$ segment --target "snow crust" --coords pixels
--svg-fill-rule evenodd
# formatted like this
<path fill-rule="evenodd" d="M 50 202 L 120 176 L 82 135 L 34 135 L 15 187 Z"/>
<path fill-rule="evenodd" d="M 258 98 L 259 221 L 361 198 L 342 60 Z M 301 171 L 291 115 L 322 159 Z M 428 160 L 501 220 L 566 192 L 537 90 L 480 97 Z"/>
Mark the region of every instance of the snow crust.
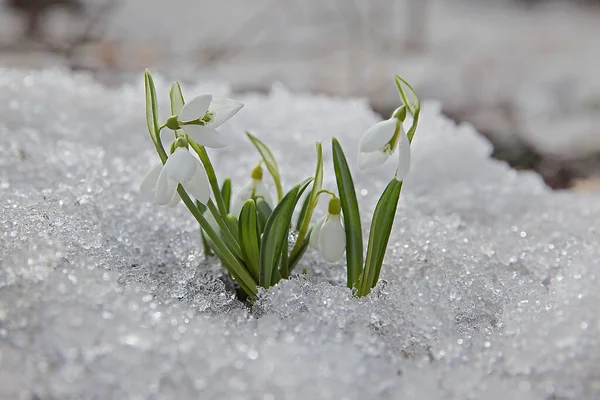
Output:
<path fill-rule="evenodd" d="M 403 191 L 380 284 L 369 297 L 357 300 L 345 286 L 344 264 L 327 264 L 311 251 L 298 268 L 311 274 L 286 281 L 263 293 L 251 309 L 237 300 L 218 263 L 203 257 L 197 225 L 184 208 L 162 209 L 140 199 L 136 186 L 156 158 L 145 125 L 142 81 L 116 89 L 105 89 L 87 77 L 53 69 L 39 72 L 3 69 L 0 76 L 0 398 L 41 398 L 370 399 L 579 399 L 600 397 L 600 313 L 598 224 L 600 213 L 599 195 L 549 191 L 534 173 L 518 173 L 488 157 L 490 146 L 467 125 L 457 126 L 440 116 L 438 103 L 426 103 L 413 147 L 413 165 Z M 326 187 L 334 189 L 329 138 L 337 135 L 353 164 L 360 134 L 379 119 L 363 100 L 294 94 L 276 85 L 269 95 L 253 94 L 237 97 L 247 106 L 220 130 L 236 139 L 232 146 L 211 153 L 220 177 L 231 176 L 235 185 L 244 185 L 259 157 L 242 135 L 245 128 L 259 136 L 274 149 L 288 187 L 313 173 L 315 139 L 325 141 Z M 366 235 L 369 216 L 395 167 L 393 161 L 367 173 L 354 170 Z M 209 83 L 183 88 L 186 97 L 205 92 L 227 96 L 228 85 Z M 167 101 L 167 83 L 157 79 L 159 97 Z M 168 118 L 166 102 L 161 105 L 161 119 Z"/>

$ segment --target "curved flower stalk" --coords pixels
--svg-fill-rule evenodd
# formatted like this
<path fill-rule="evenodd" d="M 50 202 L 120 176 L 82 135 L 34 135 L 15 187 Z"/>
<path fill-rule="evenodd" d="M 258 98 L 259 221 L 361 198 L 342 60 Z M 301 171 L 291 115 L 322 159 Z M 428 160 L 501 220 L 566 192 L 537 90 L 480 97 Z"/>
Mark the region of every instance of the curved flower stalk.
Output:
<path fill-rule="evenodd" d="M 263 172 L 262 167 L 259 165 L 252 170 L 250 181 L 235 194 L 232 200 L 232 204 L 229 212 L 237 218 L 240 214 L 240 212 L 245 202 L 249 199 L 256 199 L 260 198 L 272 209 L 274 205 L 272 196 L 263 181 Z"/>
<path fill-rule="evenodd" d="M 320 219 L 315 225 L 310 236 L 310 245 L 319 251 L 320 255 L 327 261 L 333 263 L 338 261 L 343 257 L 346 246 L 346 242 L 345 229 L 342 221 L 341 210 L 341 203 L 339 198 L 334 195 L 329 202 L 327 214 Z"/>

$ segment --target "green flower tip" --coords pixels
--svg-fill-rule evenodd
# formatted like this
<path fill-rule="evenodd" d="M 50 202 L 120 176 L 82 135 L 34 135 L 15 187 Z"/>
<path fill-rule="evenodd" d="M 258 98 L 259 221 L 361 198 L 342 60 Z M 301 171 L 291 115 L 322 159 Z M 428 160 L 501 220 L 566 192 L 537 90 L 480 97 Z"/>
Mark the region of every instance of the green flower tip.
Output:
<path fill-rule="evenodd" d="M 171 129 L 172 130 L 176 130 L 180 129 L 180 125 L 178 121 L 178 117 L 176 116 L 172 116 L 168 118 L 165 124 L 167 128 Z"/>
<path fill-rule="evenodd" d="M 395 118 L 401 120 L 399 121 L 404 121 L 406 118 L 406 105 L 402 105 L 396 109 L 392 115 L 392 118 Z"/>
<path fill-rule="evenodd" d="M 189 149 L 189 145 L 186 139 L 182 137 L 178 137 L 172 144 L 170 150 L 170 154 L 173 154 L 176 149 L 180 147 L 185 147 L 183 148 Z"/>
<path fill-rule="evenodd" d="M 251 174 L 251 178 L 257 180 L 262 180 L 263 176 L 263 172 L 262 168 L 259 163 L 252 171 Z"/>
<path fill-rule="evenodd" d="M 332 215 L 339 215 L 341 212 L 341 202 L 339 198 L 335 196 L 330 199 L 328 206 L 328 213 Z"/>

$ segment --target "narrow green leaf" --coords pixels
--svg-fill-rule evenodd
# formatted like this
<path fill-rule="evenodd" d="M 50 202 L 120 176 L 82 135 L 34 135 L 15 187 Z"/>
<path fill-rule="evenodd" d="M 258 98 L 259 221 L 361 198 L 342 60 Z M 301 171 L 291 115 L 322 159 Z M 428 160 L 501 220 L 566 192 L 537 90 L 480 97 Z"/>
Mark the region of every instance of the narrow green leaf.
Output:
<path fill-rule="evenodd" d="M 379 200 L 375 209 L 370 230 L 365 267 L 358 293 L 360 297 L 370 293 L 371 289 L 377 284 L 393 224 L 399 198 L 402 186 L 402 182 L 394 178 L 390 181 Z"/>
<path fill-rule="evenodd" d="M 274 209 L 266 223 L 262 236 L 260 250 L 259 285 L 266 288 L 271 286 L 273 279 L 273 274 L 280 274 L 277 268 L 289 230 L 294 209 L 301 195 L 312 181 L 311 177 L 289 191 Z"/>
<path fill-rule="evenodd" d="M 242 208 L 238 224 L 239 228 L 239 239 L 246 264 L 254 277 L 258 282 L 259 274 L 260 250 L 260 237 L 257 212 L 256 206 L 254 200 L 248 199 Z"/>
<path fill-rule="evenodd" d="M 412 115 L 416 114 L 417 110 L 420 110 L 420 101 L 418 96 L 416 92 L 409 83 L 399 76 L 395 74 L 395 82 L 399 92 L 401 98 L 404 104 L 405 104 Z"/>
<path fill-rule="evenodd" d="M 169 92 L 171 104 L 171 111 L 172 115 L 179 115 L 185 103 L 182 92 L 180 84 L 176 82 L 172 84 Z"/>
<path fill-rule="evenodd" d="M 289 229 L 288 234 L 284 236 L 284 240 L 282 246 L 282 251 L 280 259 L 281 259 L 280 266 L 279 270 L 282 278 L 286 279 L 289 278 L 289 271 L 290 273 L 289 266 Z M 274 284 L 274 282 L 271 283 Z"/>
<path fill-rule="evenodd" d="M 314 209 L 317 205 L 318 199 L 318 192 L 322 189 L 323 175 L 323 167 L 322 146 L 320 142 L 317 142 L 316 146 L 317 154 L 317 162 L 312 189 L 304 203 L 299 216 L 297 228 L 298 232 L 298 239 L 292 251 L 293 253 L 298 251 L 304 240 L 310 224 Z"/>
<path fill-rule="evenodd" d="M 260 250 L 260 264 L 259 285 L 265 288 L 270 287 L 273 273 L 277 266 L 278 260 L 281 253 L 284 240 L 287 235 L 298 193 L 298 185 L 288 192 L 273 211 L 267 222 L 263 233 Z"/>
<path fill-rule="evenodd" d="M 223 182 L 222 186 L 221 187 L 221 193 L 226 210 L 227 210 L 228 213 L 230 209 L 231 200 L 232 188 L 231 180 L 227 177 Z"/>
<path fill-rule="evenodd" d="M 349 167 L 341 146 L 336 138 L 332 138 L 332 143 L 334 168 L 343 214 L 346 238 L 346 255 L 348 276 L 347 279 L 347 284 L 350 289 L 357 285 L 362 270 L 363 262 L 363 245 L 360 215 L 353 181 Z"/>
<path fill-rule="evenodd" d="M 281 201 L 283 197 L 283 186 L 282 186 L 280 173 L 275 159 L 272 153 L 265 143 L 259 140 L 257 137 L 246 131 L 246 134 L 261 156 L 265 164 L 275 183 L 278 197 L 278 201 Z"/>
<path fill-rule="evenodd" d="M 272 213 L 272 210 L 268 203 L 267 203 L 261 198 L 256 198 L 256 205 L 258 214 L 259 230 L 261 234 L 263 233 L 267 222 Z"/>
<path fill-rule="evenodd" d="M 145 86 L 146 106 L 146 119 L 149 132 L 152 139 L 156 145 L 159 131 L 158 114 L 158 109 L 156 93 L 155 86 L 150 72 L 146 68 L 144 75 Z"/>
<path fill-rule="evenodd" d="M 229 227 L 230 232 L 232 233 L 235 238 L 239 238 L 239 231 L 238 220 L 234 215 L 230 214 L 229 214 L 225 217 L 225 221 Z"/>
<path fill-rule="evenodd" d="M 307 217 L 305 217 L 308 212 L 308 209 L 311 205 L 311 198 L 310 193 L 305 197 L 299 216 L 298 214 L 298 219 L 296 225 L 296 230 L 300 230 L 303 220 Z"/>

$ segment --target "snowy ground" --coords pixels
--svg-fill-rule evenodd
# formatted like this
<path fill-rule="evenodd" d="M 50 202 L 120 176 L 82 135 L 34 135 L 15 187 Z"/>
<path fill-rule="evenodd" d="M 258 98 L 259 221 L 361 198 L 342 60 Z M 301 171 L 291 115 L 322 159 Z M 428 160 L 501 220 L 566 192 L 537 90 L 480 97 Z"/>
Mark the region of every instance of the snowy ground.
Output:
<path fill-rule="evenodd" d="M 490 145 L 468 126 L 458 127 L 440 116 L 438 105 L 427 103 L 414 144 L 414 164 L 401 199 L 382 276 L 386 283 L 365 299 L 357 300 L 343 287 L 344 265 L 327 265 L 310 252 L 299 268 L 306 268 L 312 277 L 290 279 L 263 294 L 251 309 L 238 302 L 221 281 L 219 264 L 203 259 L 196 225 L 183 207 L 165 210 L 140 201 L 136 186 L 155 158 L 146 132 L 141 84 L 108 90 L 87 77 L 55 71 L 0 70 L 0 398 L 69 398 L 388 399 L 591 399 L 600 397 L 599 236 L 600 201 L 598 195 L 549 191 L 534 173 L 519 173 L 489 158 Z M 279 86 L 268 95 L 249 94 L 239 98 L 247 106 L 222 129 L 240 140 L 222 151 L 213 152 L 220 176 L 230 175 L 241 185 L 257 157 L 240 133 L 248 128 L 269 143 L 283 164 L 285 182 L 290 186 L 313 168 L 313 141 L 338 135 L 349 156 L 355 154 L 357 137 L 378 118 L 365 101 L 292 94 Z M 356 174 L 358 197 L 366 220 L 394 167 L 390 164 L 370 173 Z M 187 96 L 203 91 L 227 94 L 226 85 L 207 84 L 183 90 Z M 330 154 L 326 151 L 327 186 L 332 188 Z M 167 84 L 159 81 L 158 93 L 165 99 Z"/>

